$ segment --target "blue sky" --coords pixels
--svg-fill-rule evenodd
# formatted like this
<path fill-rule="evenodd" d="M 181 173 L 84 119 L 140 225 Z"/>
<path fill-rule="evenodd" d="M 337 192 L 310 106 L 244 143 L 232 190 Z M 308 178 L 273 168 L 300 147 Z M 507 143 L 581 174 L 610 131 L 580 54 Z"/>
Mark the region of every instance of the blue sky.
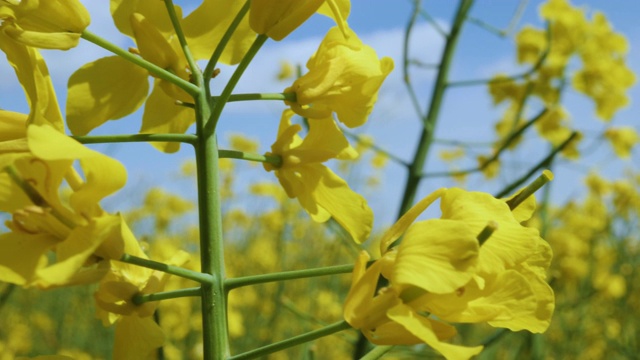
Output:
<path fill-rule="evenodd" d="M 409 0 L 353 0 L 349 23 L 363 41 L 373 47 L 380 55 L 394 58 L 397 68 L 389 77 L 380 92 L 379 101 L 363 131 L 374 136 L 379 145 L 407 160 L 412 156 L 420 127 L 401 81 L 400 70 L 402 35 L 412 7 Z M 103 151 L 125 163 L 129 172 L 129 182 L 122 194 L 109 201 L 107 206 L 116 211 L 119 204 L 142 198 L 141 189 L 156 185 L 164 185 L 181 192 L 193 192 L 193 184 L 176 182 L 175 176 L 184 160 L 192 158 L 191 150 L 186 148 L 176 154 L 164 155 L 145 144 L 98 145 Z M 281 92 L 289 83 L 274 80 L 281 60 L 304 65 L 333 22 L 317 14 L 297 31 L 281 42 L 268 42 L 250 66 L 236 92 Z M 469 141 L 493 141 L 493 124 L 501 112 L 493 108 L 485 87 L 455 89 L 447 93 L 436 137 Z M 473 24 L 466 24 L 452 70 L 451 80 L 486 78 L 500 72 L 517 73 L 513 38 L 500 38 Z M 218 133 L 222 144 L 229 133 L 245 133 L 261 142 L 261 152 L 267 151 L 274 138 L 283 104 L 278 102 L 231 103 L 223 115 Z M 606 14 L 615 29 L 628 37 L 631 47 L 627 62 L 636 73 L 640 74 L 640 23 L 636 20 L 640 10 L 640 2 L 623 0 L 597 1 L 572 1 L 589 9 L 600 9 Z M 64 109 L 66 81 L 70 74 L 83 64 L 109 54 L 91 44 L 84 44 L 67 52 L 44 52 L 62 105 Z M 608 160 L 612 154 L 608 146 L 600 146 L 594 155 L 579 164 L 572 164 L 556 172 L 558 185 L 554 187 L 559 199 L 578 192 L 576 184 L 591 166 L 611 177 L 621 176 L 624 166 L 611 166 Z M 368 198 L 377 216 L 376 225 L 388 224 L 396 214 L 405 174 L 401 167 L 390 165 L 383 179 L 383 191 Z M 477 0 L 470 15 L 500 28 L 506 27 L 519 2 L 502 0 Z M 526 170 L 526 166 L 543 158 L 545 147 L 537 155 L 535 144 L 529 153 L 511 160 L 509 173 L 496 181 L 488 183 L 480 177 L 469 178 L 466 188 L 495 192 L 511 179 L 517 178 Z M 431 63 L 437 60 L 443 43 L 442 38 L 423 20 L 416 27 L 412 40 L 412 56 Z M 91 31 L 125 47 L 131 46 L 130 40 L 118 33 L 108 15 L 108 1 L 85 1 L 92 15 Z M 0 63 L 0 107 L 11 110 L 27 112 L 26 101 L 12 71 L 6 63 Z M 577 127 L 593 131 L 601 129 L 603 124 L 594 117 L 592 103 L 578 94 L 569 93 L 568 108 Z M 455 1 L 427 0 L 422 7 L 446 29 L 455 9 Z M 93 133 L 100 134 L 135 132 L 139 128 L 141 112 L 130 117 L 111 122 Z M 414 80 L 422 102 L 425 106 L 434 76 L 434 71 L 415 71 Z M 618 113 L 612 123 L 634 125 L 638 131 L 638 105 L 632 101 L 631 105 Z M 538 14 L 539 1 L 530 1 L 520 23 L 542 26 Z M 441 179 L 428 179 L 420 189 L 421 196 L 439 187 L 456 185 Z M 428 171 L 447 170 L 436 158 L 438 147 L 428 161 Z M 221 89 L 232 70 L 224 67 L 214 91 Z M 243 176 L 263 176 L 267 179 L 275 179 L 272 174 L 264 174 L 259 168 L 247 171 Z M 194 1 L 182 1 L 186 12 L 199 3 Z M 637 85 L 631 92 L 632 99 L 640 98 Z"/>

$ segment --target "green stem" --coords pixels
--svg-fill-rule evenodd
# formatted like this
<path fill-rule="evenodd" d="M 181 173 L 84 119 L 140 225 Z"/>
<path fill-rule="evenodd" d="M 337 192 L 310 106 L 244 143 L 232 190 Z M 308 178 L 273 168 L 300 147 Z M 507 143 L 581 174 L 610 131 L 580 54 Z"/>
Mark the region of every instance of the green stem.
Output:
<path fill-rule="evenodd" d="M 450 69 L 458 39 L 467 14 L 473 4 L 473 0 L 462 0 L 456 12 L 451 31 L 448 36 L 440 62 L 440 66 L 432 94 L 429 109 L 427 116 L 423 120 L 424 125 L 412 164 L 409 168 L 409 172 L 402 201 L 398 215 L 399 219 L 412 205 L 419 185 L 433 139 L 436 124 L 438 119 L 446 88 Z"/>
<path fill-rule="evenodd" d="M 409 58 L 410 40 L 419 11 L 420 11 L 421 1 L 414 0 L 414 9 L 405 29 L 403 45 L 403 81 L 408 92 L 413 106 L 420 119 L 424 117 L 417 95 L 411 81 L 411 77 L 409 71 L 409 66 L 411 63 L 411 59 Z"/>
<path fill-rule="evenodd" d="M 529 77 L 535 73 L 544 63 L 551 49 L 550 33 L 551 32 L 547 31 L 547 46 L 535 63 L 532 67 L 524 72 L 519 74 L 506 77 L 487 79 L 483 79 L 467 80 L 451 82 L 447 85 L 452 87 L 461 86 L 465 86 L 484 85 L 492 82 L 496 83 L 519 80 L 520 79 L 525 79 Z"/>
<path fill-rule="evenodd" d="M 251 1 L 246 0 L 244 5 L 234 19 L 217 45 L 210 59 L 207 64 L 203 73 L 203 77 L 208 82 L 212 77 L 217 63 L 230 39 L 242 20 L 246 15 L 250 7 Z"/>
<path fill-rule="evenodd" d="M 222 227 L 222 206 L 220 196 L 219 161 L 216 137 L 214 131 L 205 131 L 210 124 L 216 122 L 217 118 L 212 115 L 212 104 L 208 97 L 207 81 L 203 81 L 202 75 L 199 71 L 193 74 L 200 77 L 197 82 L 202 88 L 195 100 L 195 104 L 197 139 L 195 150 L 197 169 L 197 182 L 200 238 L 201 272 L 211 276 L 211 283 L 202 285 L 201 303 L 202 321 L 203 359 L 222 360 L 229 356 L 229 346 L 226 304 L 227 299 L 224 287 L 225 271 L 223 236 Z"/>
<path fill-rule="evenodd" d="M 275 100 L 297 102 L 296 93 L 292 92 L 290 93 L 259 93 L 237 94 L 233 94 L 228 97 L 227 102 L 245 101 L 262 100 Z M 213 97 L 215 100 L 219 99 L 219 97 Z"/>
<path fill-rule="evenodd" d="M 258 35 L 254 42 L 241 61 L 238 65 L 222 92 L 219 97 L 215 97 L 215 104 L 212 110 L 211 118 L 212 120 L 207 123 L 205 130 L 206 135 L 214 133 L 220 116 L 231 95 L 231 93 L 237 84 L 246 69 L 263 44 L 267 41 L 268 37 L 265 35 Z"/>
<path fill-rule="evenodd" d="M 195 297 L 201 295 L 201 287 L 196 287 L 194 288 L 189 288 L 149 294 L 139 295 L 134 296 L 132 300 L 134 304 L 139 305 L 148 302 L 179 298 L 184 297 Z"/>
<path fill-rule="evenodd" d="M 164 263 L 142 258 L 127 254 L 124 254 L 119 260 L 119 261 L 151 269 L 160 271 L 198 282 L 204 284 L 212 283 L 212 277 L 206 274 L 205 274 L 176 266 L 170 265 Z"/>
<path fill-rule="evenodd" d="M 218 150 L 219 158 L 231 158 L 252 161 L 266 163 L 270 163 L 277 167 L 281 166 L 282 162 L 282 158 L 278 155 L 265 155 L 253 154 L 240 151 L 228 150 Z"/>
<path fill-rule="evenodd" d="M 145 142 L 176 142 L 185 143 L 193 145 L 196 143 L 197 139 L 196 135 L 186 134 L 129 134 L 125 135 L 104 135 L 94 136 L 90 135 L 86 136 L 70 136 L 74 139 L 81 143 L 86 144 L 109 143 Z"/>
<path fill-rule="evenodd" d="M 347 322 L 343 320 L 317 330 L 312 331 L 278 342 L 243 353 L 232 356 L 227 360 L 243 360 L 254 359 L 260 357 L 295 346 L 318 339 L 350 328 L 350 326 Z"/>
<path fill-rule="evenodd" d="M 225 287 L 227 291 L 244 286 L 280 281 L 323 276 L 350 273 L 353 269 L 354 265 L 342 265 L 318 268 L 301 270 L 290 271 L 268 274 L 263 274 L 230 279 L 226 280 Z"/>
<path fill-rule="evenodd" d="M 526 130 L 546 115 L 549 110 L 545 108 L 537 115 L 528 121 L 515 131 L 511 132 L 508 136 L 502 143 L 499 149 L 494 152 L 491 158 L 488 159 L 480 166 L 468 169 L 455 171 L 431 173 L 427 173 L 423 174 L 423 177 L 433 177 L 456 176 L 464 175 L 481 171 L 488 167 L 492 163 L 498 160 L 501 154 L 508 149 L 512 142 L 518 139 L 524 132 Z"/>
<path fill-rule="evenodd" d="M 406 167 L 409 167 L 409 165 L 406 161 L 386 150 L 376 145 L 370 141 L 363 140 L 359 135 L 354 133 L 349 130 L 342 127 L 341 130 L 345 135 L 370 148 L 376 152 L 382 154 L 386 157 L 397 163 Z"/>
<path fill-rule="evenodd" d="M 86 30 L 81 35 L 82 38 L 95 44 L 145 69 L 158 78 L 168 81 L 176 85 L 191 95 L 196 96 L 200 89 L 195 85 L 154 64 L 137 55 L 131 53 L 100 37 Z"/>
<path fill-rule="evenodd" d="M 192 72 L 196 72 L 198 68 L 195 60 L 192 55 L 187 43 L 180 21 L 175 11 L 174 5 L 172 0 L 164 0 L 165 5 L 173 27 L 177 37 L 190 69 L 192 69 Z M 195 85 L 199 85 L 197 82 Z"/>
<path fill-rule="evenodd" d="M 360 360 L 375 360 L 379 359 L 392 349 L 395 347 L 391 345 L 389 346 L 377 346 L 372 350 L 362 357 Z"/>
<path fill-rule="evenodd" d="M 527 173 L 520 178 L 509 185 L 499 193 L 494 196 L 497 198 L 501 198 L 506 196 L 524 183 L 532 176 L 539 172 L 541 169 L 550 167 L 552 162 L 556 155 L 572 142 L 578 135 L 578 132 L 573 132 L 566 140 L 555 148 L 541 161 L 537 164 Z"/>

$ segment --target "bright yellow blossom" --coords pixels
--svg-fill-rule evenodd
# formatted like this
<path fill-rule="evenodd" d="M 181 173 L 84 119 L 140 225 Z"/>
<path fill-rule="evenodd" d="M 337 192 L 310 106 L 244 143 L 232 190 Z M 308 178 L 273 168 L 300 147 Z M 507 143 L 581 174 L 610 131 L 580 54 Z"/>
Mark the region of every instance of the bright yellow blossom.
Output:
<path fill-rule="evenodd" d="M 81 34 L 90 22 L 90 15 L 79 0 L 0 0 L 0 7 L 0 31 L 12 39 L 26 45 L 41 48 L 66 50 L 77 46 Z"/>
<path fill-rule="evenodd" d="M 191 96 L 167 80 L 156 79 L 149 95 L 148 71 L 116 56 L 99 59 L 83 66 L 70 77 L 67 105 L 67 122 L 72 134 L 84 135 L 107 121 L 121 118 L 133 112 L 146 102 L 140 133 L 184 133 L 195 120 L 194 109 L 176 105 L 176 101 L 193 102 Z M 192 71 L 189 67 L 165 8 L 154 0 L 141 0 L 133 1 L 111 0 L 111 10 L 114 22 L 120 31 L 136 40 L 137 51 L 142 58 L 178 76 L 186 81 L 190 81 Z M 208 59 L 230 23 L 242 6 L 242 2 L 235 2 L 231 5 L 221 0 L 206 0 L 184 19 L 178 6 L 174 6 L 195 60 Z M 248 27 L 248 20 L 244 20 L 240 25 L 220 58 L 220 62 L 231 64 L 239 62 L 255 36 Z M 176 152 L 179 148 L 179 143 L 152 143 L 164 152 Z"/>
<path fill-rule="evenodd" d="M 453 188 L 438 190 L 418 203 L 385 233 L 380 243 L 382 257 L 366 269 L 367 254 L 361 255 L 355 267 L 351 288 L 345 304 L 344 315 L 348 323 L 361 330 L 374 344 L 409 344 L 426 343 L 449 359 L 467 359 L 480 352 L 483 347 L 464 347 L 442 342 L 456 335 L 455 328 L 443 322 L 487 322 L 491 325 L 508 328 L 515 331 L 524 329 L 534 332 L 542 332 L 548 327 L 553 309 L 553 292 L 545 281 L 545 274 L 550 262 L 551 250 L 534 229 L 523 227 L 520 223 L 530 217 L 535 205 L 534 200 L 529 198 L 512 210 L 506 201 L 496 199 L 487 194 Z M 416 217 L 440 197 L 441 218 L 415 222 Z M 387 279 L 389 285 L 375 292 L 380 275 Z M 486 227 L 494 230 L 489 238 L 477 239 Z M 401 235 L 404 239 L 397 248 L 389 248 Z"/>
<path fill-rule="evenodd" d="M 332 217 L 359 243 L 366 240 L 371 230 L 373 219 L 373 214 L 364 198 L 351 190 L 347 183 L 322 163 L 330 159 L 355 159 L 357 155 L 335 123 L 332 118 L 318 119 L 309 119 L 309 131 L 303 141 L 297 134 L 303 129 L 299 124 L 291 124 L 292 110 L 284 110 L 278 132 L 278 138 L 267 155 L 279 155 L 283 163 L 277 167 L 269 163 L 263 163 L 266 171 L 275 171 L 276 176 L 290 198 L 297 198 L 302 206 L 316 222 L 325 222 Z"/>
<path fill-rule="evenodd" d="M 334 20 L 345 36 L 347 36 L 347 30 L 348 26 L 346 20 L 350 11 L 350 0 L 313 0 L 309 1 L 289 0 L 251 0 L 250 23 L 253 30 L 260 34 L 264 34 L 277 41 L 281 40 L 293 31 L 303 23 L 312 15 L 317 12 L 332 18 Z"/>
<path fill-rule="evenodd" d="M 35 286 L 43 288 L 96 281 L 104 275 L 107 269 L 101 259 L 118 258 L 122 255 L 122 244 L 125 239 L 133 236 L 120 216 L 107 214 L 99 207 L 98 202 L 123 186 L 126 179 L 125 168 L 116 161 L 83 146 L 49 126 L 30 125 L 26 131 L 26 137 L 0 142 L 0 167 L 4 170 L 0 175 L 0 210 L 12 214 L 12 220 L 6 223 L 11 232 L 0 235 L 0 280 L 26 286 Z M 65 205 L 57 192 L 63 180 L 73 189 Z M 82 179 L 72 166 L 77 159 L 86 179 Z"/>
<path fill-rule="evenodd" d="M 377 99 L 377 93 L 384 80 L 393 68 L 393 62 L 391 58 L 386 57 L 379 59 L 372 48 L 363 44 L 352 30 L 347 30 L 350 37 L 346 38 L 338 28 L 334 26 L 327 34 L 316 52 L 307 63 L 308 73 L 299 78 L 283 92 L 296 92 L 297 102 L 286 102 L 298 114 L 304 117 L 317 119 L 330 117 L 335 112 L 339 121 L 352 129 L 365 123 Z"/>
<path fill-rule="evenodd" d="M 161 328 L 154 320 L 153 315 L 158 305 L 157 301 L 144 303 L 140 305 L 133 304 L 133 296 L 162 292 L 170 274 L 116 261 L 111 261 L 109 272 L 101 281 L 98 289 L 94 295 L 95 300 L 98 307 L 97 314 L 105 326 L 115 325 L 114 358 L 126 360 L 134 360 L 148 357 L 150 353 L 164 343 L 164 335 Z M 148 258 L 134 238 L 128 238 L 124 244 L 124 253 L 143 258 Z M 180 250 L 167 264 L 177 266 L 184 264 L 188 259 L 188 254 Z"/>

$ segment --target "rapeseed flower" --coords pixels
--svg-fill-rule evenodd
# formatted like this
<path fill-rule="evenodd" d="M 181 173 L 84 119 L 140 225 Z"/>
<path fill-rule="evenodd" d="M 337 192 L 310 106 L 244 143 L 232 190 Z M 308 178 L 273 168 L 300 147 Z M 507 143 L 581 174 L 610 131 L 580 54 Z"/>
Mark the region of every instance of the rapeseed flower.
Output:
<path fill-rule="evenodd" d="M 515 331 L 524 329 L 534 332 L 543 332 L 548 327 L 553 309 L 553 292 L 545 281 L 545 274 L 550 262 L 551 250 L 535 229 L 524 227 L 520 223 L 530 217 L 535 206 L 534 198 L 529 198 L 512 210 L 508 201 L 496 199 L 487 194 L 453 188 L 438 190 L 418 203 L 384 234 L 380 244 L 382 257 L 366 269 L 367 253 L 361 254 L 354 269 L 352 285 L 344 307 L 344 317 L 353 327 L 361 330 L 371 342 L 382 345 L 426 343 L 449 359 L 466 359 L 481 352 L 482 346 L 466 347 L 442 342 L 456 335 L 455 328 L 445 322 L 486 322 L 493 326 L 508 328 Z M 436 199 L 440 199 L 442 218 L 413 222 Z M 388 281 L 388 285 L 375 293 L 380 275 Z M 404 239 L 398 247 L 390 247 L 401 235 Z"/>
<path fill-rule="evenodd" d="M 338 120 L 351 128 L 363 125 L 371 112 L 376 101 L 379 89 L 387 75 L 393 70 L 393 59 L 386 57 L 379 59 L 373 49 L 362 42 L 352 30 L 347 29 L 348 37 L 345 37 L 339 28 L 333 27 L 326 35 L 315 54 L 307 62 L 308 73 L 297 79 L 290 87 L 286 88 L 283 92 L 294 92 L 296 96 L 296 102 L 285 101 L 298 114 L 307 118 L 319 119 L 330 117 L 332 113 L 336 113 Z"/>
<path fill-rule="evenodd" d="M 133 236 L 120 216 L 105 213 L 98 204 L 100 200 L 122 187 L 126 180 L 126 171 L 120 163 L 106 156 L 85 147 L 48 125 L 30 125 L 25 132 L 25 137 L 0 142 L 0 167 L 3 171 L 0 175 L 0 210 L 12 214 L 12 219 L 5 224 L 12 231 L 0 235 L 0 280 L 24 286 L 33 286 L 44 288 L 98 281 L 108 271 L 101 259 L 118 258 L 122 255 L 122 244 L 124 240 Z M 71 194 L 65 201 L 59 197 L 59 187 L 64 180 L 71 188 Z M 84 181 L 76 171 L 73 164 L 77 160 L 84 175 Z"/>
<path fill-rule="evenodd" d="M 119 119 L 133 112 L 146 102 L 140 133 L 184 133 L 195 120 L 194 109 L 176 105 L 176 100 L 189 103 L 194 101 L 192 97 L 174 84 L 162 79 L 156 79 L 150 95 L 148 82 L 149 72 L 145 69 L 116 56 L 99 59 L 84 65 L 70 77 L 68 86 L 67 121 L 70 131 L 76 135 L 84 135 L 108 120 Z M 154 0 L 123 1 L 113 0 L 110 5 L 114 22 L 120 31 L 134 39 L 138 48 L 134 51 L 146 60 L 170 72 L 186 81 L 190 81 L 194 69 L 190 69 L 166 10 Z M 227 28 L 242 6 L 242 2 L 234 2 L 230 5 L 223 0 L 206 0 L 184 19 L 178 6 L 174 6 L 193 56 L 196 60 L 207 59 L 213 54 L 213 45 L 219 42 Z M 248 27 L 248 20 L 243 20 L 233 35 L 221 57 L 219 62 L 230 64 L 238 63 L 256 36 Z M 179 143 L 152 143 L 163 152 L 176 152 L 179 148 Z"/>
<path fill-rule="evenodd" d="M 291 123 L 291 119 L 294 114 L 292 110 L 285 110 L 282 115 L 277 138 L 267 155 L 280 155 L 282 163 L 278 166 L 264 162 L 265 171 L 274 171 L 280 183 L 290 198 L 296 198 L 305 210 L 315 222 L 324 222 L 333 217 L 358 243 L 364 241 L 370 233 L 373 221 L 373 214 L 364 198 L 351 190 L 347 183 L 322 163 L 333 158 L 344 160 L 357 158 L 357 154 L 335 123 L 332 118 L 316 119 L 309 119 L 309 131 L 304 140 L 296 134 L 303 129 L 300 125 Z"/>

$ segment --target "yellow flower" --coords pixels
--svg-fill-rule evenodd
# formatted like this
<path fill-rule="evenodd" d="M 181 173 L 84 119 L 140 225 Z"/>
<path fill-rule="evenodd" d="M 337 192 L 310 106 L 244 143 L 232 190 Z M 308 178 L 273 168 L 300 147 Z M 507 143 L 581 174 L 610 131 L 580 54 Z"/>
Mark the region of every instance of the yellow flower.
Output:
<path fill-rule="evenodd" d="M 140 133 L 184 133 L 195 121 L 194 110 L 187 107 L 176 105 L 176 101 L 193 102 L 192 97 L 169 81 L 157 79 L 149 96 L 148 71 L 117 56 L 98 59 L 81 67 L 69 78 L 67 108 L 67 122 L 72 134 L 84 135 L 108 120 L 118 119 L 130 114 L 146 102 Z M 153 0 L 143 0 L 133 1 L 111 0 L 111 10 L 115 23 L 119 30 L 133 38 L 136 42 L 140 56 L 158 66 L 171 72 L 186 81 L 190 81 L 191 72 L 165 8 Z M 185 18 L 180 21 L 195 60 L 207 59 L 212 55 L 214 47 L 243 4 L 235 1 L 231 6 L 221 0 L 206 0 Z M 232 64 L 239 62 L 255 36 L 248 27 L 248 21 L 243 21 L 220 58 L 220 62 Z M 179 148 L 179 143 L 152 143 L 163 152 L 176 152 Z M 180 8 L 176 6 L 176 13 L 181 19 L 182 15 Z"/>
<path fill-rule="evenodd" d="M 278 138 L 267 155 L 280 155 L 283 163 L 278 167 L 268 163 L 263 164 L 267 171 L 274 171 L 280 183 L 290 198 L 297 198 L 302 206 L 316 222 L 325 222 L 332 217 L 359 243 L 365 240 L 370 233 L 373 221 L 373 215 L 364 198 L 351 190 L 348 184 L 322 163 L 330 159 L 355 159 L 357 155 L 335 123 L 332 118 L 318 119 L 309 119 L 309 132 L 303 141 L 297 134 L 303 129 L 299 124 L 291 124 L 292 110 L 284 110 L 278 132 Z"/>
<path fill-rule="evenodd" d="M 627 126 L 623 126 L 625 127 L 610 128 L 606 130 L 604 134 L 605 138 L 609 141 L 615 152 L 618 157 L 622 158 L 629 158 L 631 153 L 632 148 L 640 141 L 640 137 L 634 128 Z"/>
<path fill-rule="evenodd" d="M 119 258 L 122 254 L 122 241 L 132 236 L 121 216 L 106 214 L 98 204 L 100 200 L 122 187 L 126 180 L 126 171 L 120 163 L 83 146 L 47 125 L 29 125 L 25 137 L 0 143 L 0 168 L 5 169 L 0 175 L 0 211 L 12 213 L 12 220 L 6 223 L 11 232 L 0 235 L 0 280 L 26 286 L 35 286 L 43 288 L 96 281 L 105 274 L 106 269 L 100 259 Z M 72 192 L 65 202 L 59 197 L 59 187 L 64 179 L 71 186 Z M 82 180 L 72 165 L 77 160 L 86 180 Z M 48 257 L 53 252 L 56 256 Z"/>
<path fill-rule="evenodd" d="M 456 335 L 455 328 L 442 321 L 463 322 L 487 322 L 491 325 L 517 330 L 525 329 L 534 332 L 542 332 L 548 327 L 553 309 L 553 292 L 545 280 L 545 272 L 549 266 L 551 255 L 550 247 L 539 236 L 536 230 L 525 227 L 519 224 L 530 217 L 535 206 L 534 198 L 529 198 L 511 211 L 509 201 L 499 200 L 487 194 L 453 188 L 438 190 L 420 201 L 383 235 L 380 244 L 382 257 L 367 268 L 368 254 L 361 255 L 355 267 L 351 288 L 346 300 L 344 314 L 346 322 L 359 329 L 375 344 L 407 344 L 426 343 L 449 359 L 466 359 L 481 352 L 482 347 L 464 347 L 441 342 Z M 415 222 L 417 217 L 439 197 L 442 218 Z M 375 293 L 380 275 L 388 280 L 388 286 Z M 397 248 L 389 248 L 401 235 L 404 239 Z M 489 237 L 481 235 L 487 229 L 493 231 Z"/>
<path fill-rule="evenodd" d="M 90 17 L 88 12 L 78 0 L 24 0 L 20 1 L 12 0 L 1 0 L 0 5 L 0 31 L 12 39 L 26 45 L 41 48 L 67 50 L 77 45 L 81 34 L 90 23 Z"/>
<path fill-rule="evenodd" d="M 330 117 L 334 111 L 339 121 L 351 128 L 359 126 L 365 123 L 377 99 L 377 93 L 384 80 L 393 68 L 393 62 L 391 58 L 386 57 L 379 59 L 372 48 L 363 44 L 352 30 L 347 29 L 348 39 L 344 36 L 338 28 L 334 27 L 328 32 L 317 51 L 307 63 L 308 73 L 297 79 L 285 92 L 295 92 L 297 97 L 296 102 L 286 102 L 296 113 L 304 117 L 317 119 Z"/>
<path fill-rule="evenodd" d="M 163 345 L 164 337 L 162 330 L 152 317 L 158 305 L 158 301 L 148 302 L 138 305 L 133 303 L 133 296 L 162 292 L 170 274 L 116 261 L 111 261 L 109 273 L 100 281 L 100 285 L 94 296 L 98 308 L 96 313 L 106 327 L 115 324 L 114 358 L 135 360 L 147 357 L 155 349 Z M 130 255 L 148 259 L 135 238 L 131 237 L 124 242 L 124 252 Z M 167 262 L 168 265 L 179 266 L 185 263 L 189 256 L 186 252 L 180 251 Z"/>
<path fill-rule="evenodd" d="M 23 138 L 26 131 L 26 124 L 49 124 L 61 132 L 64 132 L 64 126 L 56 96 L 46 64 L 37 49 L 25 45 L 21 43 L 12 41 L 6 34 L 0 32 L 0 49 L 6 54 L 8 61 L 15 71 L 17 77 L 25 92 L 30 109 L 30 113 L 28 117 L 27 123 L 23 125 L 22 134 Z M 6 122 L 10 122 L 15 125 L 17 114 L 2 111 L 1 117 L 2 123 Z"/>
<path fill-rule="evenodd" d="M 277 41 L 281 40 L 292 32 L 316 12 L 330 17 L 334 20 L 345 36 L 347 36 L 347 30 L 348 26 L 346 20 L 350 11 L 350 0 L 313 0 L 309 1 L 287 0 L 254 0 L 251 2 L 250 17 L 250 24 L 253 30 L 259 34 L 264 34 Z"/>

